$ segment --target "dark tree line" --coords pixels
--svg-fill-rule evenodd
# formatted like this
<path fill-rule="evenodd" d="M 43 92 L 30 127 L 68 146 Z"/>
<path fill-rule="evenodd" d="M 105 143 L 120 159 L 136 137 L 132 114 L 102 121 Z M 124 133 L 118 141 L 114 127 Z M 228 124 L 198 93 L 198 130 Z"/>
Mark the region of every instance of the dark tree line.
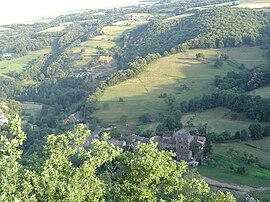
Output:
<path fill-rule="evenodd" d="M 43 49 L 47 47 L 48 46 L 52 45 L 52 44 L 54 40 L 51 36 L 43 36 L 45 35 L 33 36 L 25 35 L 23 36 L 13 37 L 5 39 L 4 38 L 4 42 L 0 44 L 0 53 L 12 53 L 17 55 L 20 56 L 26 55 L 28 51 L 34 51 Z"/>
<path fill-rule="evenodd" d="M 204 110 L 213 108 L 218 107 L 225 107 L 230 109 L 236 112 L 244 112 L 248 118 L 255 120 L 262 121 L 270 121 L 270 99 L 259 97 L 261 96 L 252 96 L 241 93 L 236 92 L 232 90 L 218 90 L 210 95 L 205 95 L 201 98 L 194 98 L 188 101 L 185 101 L 180 104 L 180 110 L 183 112 L 190 112 L 200 110 Z"/>
<path fill-rule="evenodd" d="M 228 89 L 232 89 L 232 88 L 241 90 L 242 91 L 249 91 L 268 85 L 270 82 L 270 66 L 268 65 L 263 65 L 250 69 L 245 69 L 242 71 L 238 72 L 232 71 L 233 72 L 228 72 L 226 76 L 225 77 L 219 76 L 215 76 L 215 86 L 216 86 L 220 89 L 224 89 L 224 90 Z"/>

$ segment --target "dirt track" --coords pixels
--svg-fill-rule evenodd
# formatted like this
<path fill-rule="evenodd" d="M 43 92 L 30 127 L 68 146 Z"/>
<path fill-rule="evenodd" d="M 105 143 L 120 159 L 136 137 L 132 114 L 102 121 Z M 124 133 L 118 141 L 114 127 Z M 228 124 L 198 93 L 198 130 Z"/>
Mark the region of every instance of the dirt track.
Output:
<path fill-rule="evenodd" d="M 262 192 L 263 191 L 270 191 L 270 187 L 262 187 L 256 188 L 248 186 L 240 185 L 235 185 L 222 182 L 214 180 L 204 177 L 206 183 L 212 186 L 220 188 L 224 188 L 235 191 L 247 193 L 254 191 Z"/>

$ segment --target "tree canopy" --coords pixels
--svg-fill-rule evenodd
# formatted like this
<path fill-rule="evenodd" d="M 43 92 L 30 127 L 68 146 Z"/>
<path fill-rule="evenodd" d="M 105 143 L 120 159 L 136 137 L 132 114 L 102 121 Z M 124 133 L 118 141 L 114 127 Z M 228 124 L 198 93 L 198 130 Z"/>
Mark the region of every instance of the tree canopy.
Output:
<path fill-rule="evenodd" d="M 36 160 L 34 156 L 28 159 L 28 163 L 22 164 L 22 151 L 18 148 L 26 140 L 26 135 L 21 128 L 20 123 L 20 118 L 10 119 L 9 130 L 1 132 L 0 147 L 0 197 L 1 201 L 95 201 L 193 201 L 222 201 L 231 202 L 235 201 L 234 197 L 229 193 L 215 192 L 211 192 L 208 186 L 201 177 L 196 174 L 189 171 L 185 163 L 180 164 L 173 160 L 174 153 L 167 151 L 159 151 L 156 144 L 152 143 L 148 144 L 139 144 L 133 152 L 125 151 L 107 143 L 108 136 L 104 134 L 101 140 L 93 140 L 90 147 L 85 147 L 86 138 L 91 132 L 84 129 L 82 125 L 79 125 L 74 133 L 70 132 L 57 136 L 53 134 L 48 137 L 46 146 L 44 148 L 44 158 Z"/>

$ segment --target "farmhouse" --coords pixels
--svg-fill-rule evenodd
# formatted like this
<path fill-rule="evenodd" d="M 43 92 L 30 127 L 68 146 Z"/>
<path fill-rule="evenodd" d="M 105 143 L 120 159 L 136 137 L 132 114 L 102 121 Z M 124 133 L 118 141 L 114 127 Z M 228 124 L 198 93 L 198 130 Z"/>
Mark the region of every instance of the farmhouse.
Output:
<path fill-rule="evenodd" d="M 1 58 L 7 59 L 11 59 L 12 58 L 12 54 L 10 53 L 5 53 L 1 55 Z"/>
<path fill-rule="evenodd" d="M 68 121 L 74 123 L 79 122 L 81 119 L 81 112 L 79 111 L 75 113 L 70 115 L 68 118 Z"/>

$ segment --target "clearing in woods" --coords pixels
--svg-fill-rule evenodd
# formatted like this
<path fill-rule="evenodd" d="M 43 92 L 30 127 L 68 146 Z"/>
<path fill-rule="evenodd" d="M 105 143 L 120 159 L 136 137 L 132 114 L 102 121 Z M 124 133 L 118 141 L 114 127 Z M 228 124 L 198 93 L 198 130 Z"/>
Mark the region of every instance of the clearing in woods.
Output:
<path fill-rule="evenodd" d="M 32 102 L 25 102 L 21 103 L 23 111 L 26 115 L 27 117 L 27 114 L 31 114 L 34 117 L 36 117 L 41 110 L 43 106 L 43 105 L 38 103 Z"/>

